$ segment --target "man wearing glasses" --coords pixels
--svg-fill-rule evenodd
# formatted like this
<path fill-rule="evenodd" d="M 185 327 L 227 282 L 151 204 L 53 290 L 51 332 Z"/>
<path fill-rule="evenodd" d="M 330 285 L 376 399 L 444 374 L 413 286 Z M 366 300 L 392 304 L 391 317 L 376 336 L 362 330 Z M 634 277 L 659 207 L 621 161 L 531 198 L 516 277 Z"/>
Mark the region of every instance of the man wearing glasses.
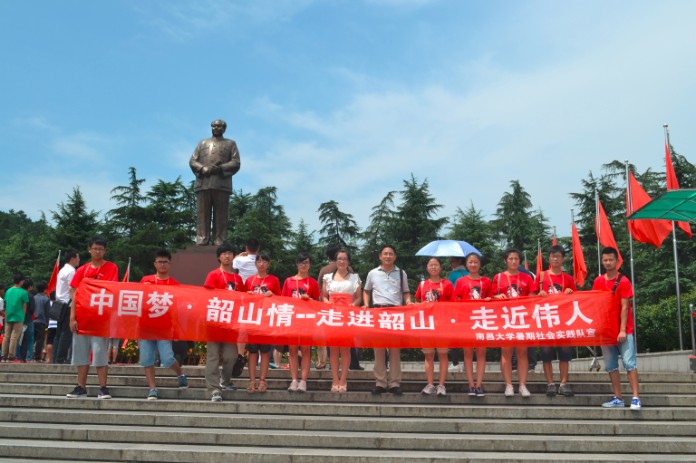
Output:
<path fill-rule="evenodd" d="M 159 392 L 156 386 L 155 375 L 155 348 L 158 351 L 161 365 L 166 368 L 170 368 L 176 373 L 178 381 L 178 386 L 182 389 L 188 387 L 187 377 L 183 373 L 182 369 L 178 361 L 175 359 L 171 340 L 139 340 L 140 356 L 140 364 L 143 366 L 149 390 L 147 400 L 157 400 L 159 397 Z M 179 282 L 169 275 L 171 264 L 171 253 L 165 249 L 160 249 L 155 254 L 154 266 L 156 270 L 155 274 L 144 276 L 139 283 L 155 285 L 179 285 Z"/>

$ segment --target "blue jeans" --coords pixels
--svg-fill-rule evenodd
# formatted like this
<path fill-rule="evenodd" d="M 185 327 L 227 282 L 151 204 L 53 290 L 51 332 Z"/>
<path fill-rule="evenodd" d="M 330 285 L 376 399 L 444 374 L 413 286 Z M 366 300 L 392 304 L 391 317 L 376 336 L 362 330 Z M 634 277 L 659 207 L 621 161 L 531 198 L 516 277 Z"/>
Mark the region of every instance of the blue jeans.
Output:
<path fill-rule="evenodd" d="M 618 356 L 621 355 L 623 365 L 627 373 L 636 369 L 636 356 L 634 336 L 631 334 L 626 336 L 626 341 L 615 345 L 601 346 L 605 365 L 605 370 L 609 373 L 619 370 L 618 361 Z"/>
<path fill-rule="evenodd" d="M 140 362 L 141 366 L 146 367 L 154 366 L 155 362 L 155 347 L 159 353 L 161 365 L 166 368 L 171 367 L 176 362 L 172 347 L 172 340 L 139 340 Z"/>

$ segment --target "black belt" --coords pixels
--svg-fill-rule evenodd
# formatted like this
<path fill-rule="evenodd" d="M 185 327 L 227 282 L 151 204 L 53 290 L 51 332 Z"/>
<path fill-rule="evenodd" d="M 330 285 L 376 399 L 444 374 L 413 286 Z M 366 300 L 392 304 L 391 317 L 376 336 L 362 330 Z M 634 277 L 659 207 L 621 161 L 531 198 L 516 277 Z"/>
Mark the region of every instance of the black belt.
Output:
<path fill-rule="evenodd" d="M 396 307 L 396 305 L 386 304 L 373 304 L 373 307 L 376 308 L 383 308 Z"/>

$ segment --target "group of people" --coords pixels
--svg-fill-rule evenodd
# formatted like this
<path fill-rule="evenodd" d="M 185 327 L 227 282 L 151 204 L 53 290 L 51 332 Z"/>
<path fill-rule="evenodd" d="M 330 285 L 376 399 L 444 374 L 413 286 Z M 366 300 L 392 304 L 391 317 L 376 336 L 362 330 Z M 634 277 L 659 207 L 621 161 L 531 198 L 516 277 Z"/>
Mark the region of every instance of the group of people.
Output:
<path fill-rule="evenodd" d="M 577 290 L 573 278 L 562 271 L 566 251 L 560 246 L 550 247 L 549 254 L 550 268 L 534 277 L 521 267 L 521 252 L 513 248 L 504 253 L 505 270 L 490 279 L 480 274 L 481 258 L 476 252 L 450 261 L 452 269 L 448 278 L 443 278 L 442 264 L 436 256 L 426 261 L 427 278 L 419 283 L 412 298 L 405 271 L 396 265 L 397 253 L 393 246 L 385 244 L 379 252 L 380 265 L 369 272 L 364 283 L 352 269 L 349 249 L 335 247 L 327 249 L 328 265 L 324 266 L 316 280 L 309 275 L 311 260 L 309 254 L 301 253 L 296 257 L 297 274 L 286 279 L 282 287 L 277 277 L 269 273 L 271 258 L 260 250 L 258 241 L 251 239 L 246 244 L 245 251 L 236 256 L 233 246 L 226 242 L 217 247 L 216 253 L 219 265 L 208 273 L 203 285 L 207 288 L 241 291 L 268 296 L 279 295 L 334 303 L 339 305 L 384 308 L 416 303 L 484 299 L 512 299 L 529 295 L 569 294 Z M 65 314 L 57 322 L 57 333 L 61 333 L 66 323 L 72 336 L 72 364 L 78 367 L 77 385 L 67 396 L 73 398 L 87 396 L 86 383 L 90 363 L 96 367 L 99 384 L 98 398 L 111 398 L 107 385 L 109 339 L 79 335 L 75 307 L 75 290 L 84 278 L 118 281 L 117 266 L 105 259 L 106 240 L 94 237 L 89 244 L 90 262 L 78 268 L 79 253 L 70 251 L 58 277 L 56 300 L 66 306 Z M 596 278 L 592 289 L 615 293 L 619 332 L 615 344 L 602 346 L 606 369 L 610 377 L 614 396 L 602 406 L 609 408 L 624 407 L 618 370 L 619 353 L 628 376 L 633 396 L 629 406 L 633 411 L 641 408 L 630 302 L 632 291 L 631 282 L 617 271 L 618 253 L 613 247 L 602 250 L 602 264 L 606 272 Z M 232 381 L 233 371 L 242 351 L 248 352 L 249 394 L 266 392 L 270 353 L 274 346 L 265 344 L 237 344 L 233 342 L 208 342 L 205 375 L 206 387 L 213 402 L 222 402 L 222 391 L 237 390 Z M 180 388 L 188 387 L 188 381 L 174 355 L 171 340 L 140 340 L 140 363 L 144 367 L 148 385 L 148 400 L 158 399 L 154 368 L 157 353 L 162 366 L 174 370 Z M 5 293 L 6 333 L 2 348 L 3 359 L 10 359 L 16 346 L 27 309 L 26 279 L 16 277 L 15 285 Z M 541 347 L 548 395 L 572 396 L 573 392 L 568 382 L 569 362 L 572 356 L 570 347 Z M 374 395 L 389 393 L 401 396 L 400 348 L 374 348 Z M 518 391 L 523 398 L 531 395 L 526 385 L 528 370 L 528 345 L 501 348 L 501 369 L 505 383 L 505 397 L 515 396 L 515 389 L 512 383 L 513 355 L 517 355 Z M 435 346 L 424 349 L 426 385 L 421 392 L 427 395 L 445 395 L 449 349 Z M 470 396 L 484 397 L 483 383 L 486 361 L 486 348 L 464 348 L 464 361 Z M 305 392 L 311 364 L 310 346 L 288 346 L 291 380 L 289 392 Z M 329 347 L 332 378 L 331 392 L 342 393 L 348 390 L 348 371 L 356 364 L 350 359 L 355 356 L 351 347 Z M 171 253 L 160 249 L 154 256 L 155 273 L 144 277 L 140 283 L 158 285 L 179 285 L 170 275 Z M 551 363 L 556 356 L 559 362 L 560 382 L 556 388 Z M 317 369 L 327 364 L 324 348 L 318 348 Z M 434 381 L 435 354 L 439 361 L 438 383 Z M 474 376 L 474 351 L 476 351 L 476 372 Z"/>

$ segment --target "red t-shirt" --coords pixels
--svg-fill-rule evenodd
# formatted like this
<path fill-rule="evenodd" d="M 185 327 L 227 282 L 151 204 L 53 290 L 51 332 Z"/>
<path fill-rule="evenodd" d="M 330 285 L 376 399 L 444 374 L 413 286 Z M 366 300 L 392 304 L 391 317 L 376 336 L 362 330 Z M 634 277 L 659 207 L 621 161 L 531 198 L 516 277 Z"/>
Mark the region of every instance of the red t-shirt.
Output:
<path fill-rule="evenodd" d="M 562 294 L 569 288 L 574 291 L 577 291 L 576 284 L 571 276 L 564 272 L 559 275 L 552 274 L 549 270 L 546 270 L 537 275 L 531 292 L 537 293 L 542 289 L 549 294 Z"/>
<path fill-rule="evenodd" d="M 628 313 L 626 327 L 626 334 L 633 334 L 634 329 L 633 312 L 631 308 L 631 299 L 633 296 L 632 284 L 627 277 L 623 276 L 619 282 L 619 283 L 614 294 L 615 298 L 615 302 L 614 306 L 620 323 L 621 311 L 621 299 L 629 299 L 628 308 Z M 592 290 L 607 291 L 612 291 L 616 282 L 616 278 L 609 280 L 605 278 L 605 275 L 600 275 L 593 282 Z"/>
<path fill-rule="evenodd" d="M 492 295 L 502 294 L 509 298 L 514 298 L 529 295 L 534 284 L 532 277 L 525 273 L 521 272 L 515 275 L 510 275 L 505 272 L 502 272 L 495 275 L 492 284 Z"/>
<path fill-rule="evenodd" d="M 91 263 L 84 264 L 77 269 L 70 284 L 70 287 L 77 288 L 83 279 L 87 278 L 110 281 L 118 281 L 118 267 L 113 263 L 109 261 L 104 261 L 101 266 L 97 268 L 93 267 Z"/>
<path fill-rule="evenodd" d="M 473 279 L 468 275 L 459 278 L 457 281 L 454 294 L 456 300 L 473 300 L 484 299 L 492 296 L 491 285 L 491 280 L 486 277 L 480 277 L 480 279 Z"/>
<path fill-rule="evenodd" d="M 269 291 L 276 295 L 281 295 L 280 282 L 276 276 L 268 274 L 265 278 L 260 278 L 258 274 L 247 278 L 245 285 L 245 290 L 255 293 L 259 293 Z"/>
<path fill-rule="evenodd" d="M 415 294 L 415 298 L 417 302 L 428 302 L 449 301 L 453 301 L 454 288 L 451 282 L 445 278 L 436 283 L 433 282 L 428 279 L 423 281 L 419 284 Z"/>
<path fill-rule="evenodd" d="M 317 281 L 313 278 L 309 276 L 303 279 L 297 279 L 294 277 L 290 277 L 285 280 L 282 291 L 282 296 L 285 296 L 299 298 L 302 294 L 307 294 L 310 299 L 317 300 L 320 298 L 320 293 Z"/>
<path fill-rule="evenodd" d="M 140 283 L 146 284 L 163 285 L 181 285 L 175 278 L 169 277 L 166 279 L 162 279 L 158 278 L 156 274 L 151 275 L 146 275 L 141 279 Z"/>
<path fill-rule="evenodd" d="M 225 289 L 235 291 L 244 291 L 244 282 L 239 274 L 226 272 L 219 268 L 212 271 L 207 276 L 203 287 L 210 289 Z"/>

